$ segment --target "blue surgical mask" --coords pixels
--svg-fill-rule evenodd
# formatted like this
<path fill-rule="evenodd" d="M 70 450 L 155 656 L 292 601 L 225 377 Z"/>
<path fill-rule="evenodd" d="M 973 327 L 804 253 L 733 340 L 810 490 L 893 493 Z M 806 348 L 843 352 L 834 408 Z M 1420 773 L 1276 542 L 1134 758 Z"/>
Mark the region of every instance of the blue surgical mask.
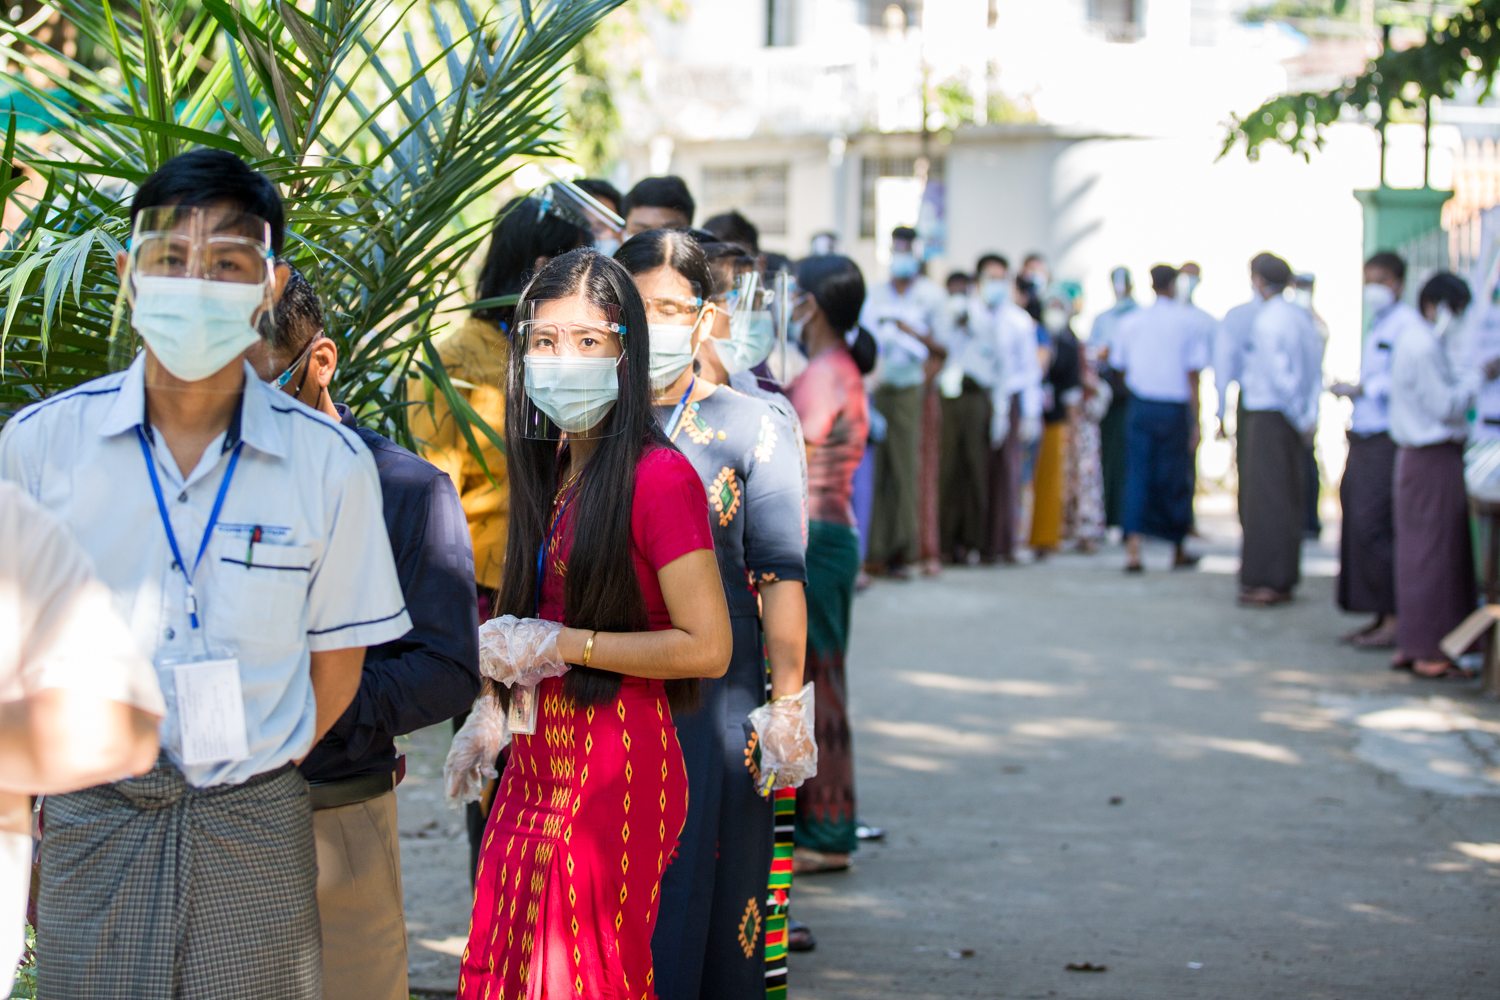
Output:
<path fill-rule="evenodd" d="M 1008 298 L 1008 285 L 1007 280 L 986 278 L 979 281 L 979 293 L 982 300 L 991 308 L 996 308 Z"/>
<path fill-rule="evenodd" d="M 648 323 L 648 335 L 650 346 L 649 372 L 653 390 L 660 391 L 669 386 L 692 365 L 695 353 L 692 343 L 692 336 L 697 325 L 673 325 Z"/>
<path fill-rule="evenodd" d="M 915 255 L 910 252 L 894 252 L 891 259 L 890 272 L 893 279 L 911 279 L 919 273 L 920 263 Z"/>
<path fill-rule="evenodd" d="M 570 433 L 580 433 L 598 425 L 610 412 L 618 397 L 617 357 L 543 356 L 527 355 L 525 359 L 525 391 L 531 402 L 561 430 Z"/>
<path fill-rule="evenodd" d="M 774 342 L 774 331 L 770 311 L 741 310 L 732 316 L 730 322 L 730 337 L 726 339 L 717 339 L 713 342 L 720 362 L 728 373 L 732 375 L 758 365 L 770 355 Z"/>
<path fill-rule="evenodd" d="M 604 256 L 612 256 L 621 247 L 621 240 L 613 237 L 601 237 L 594 240 L 594 249 L 600 254 Z"/>
<path fill-rule="evenodd" d="M 131 323 L 166 370 L 183 381 L 199 381 L 224 368 L 261 338 L 252 321 L 266 302 L 266 285 L 190 278 L 136 275 L 133 280 L 133 305 Z"/>

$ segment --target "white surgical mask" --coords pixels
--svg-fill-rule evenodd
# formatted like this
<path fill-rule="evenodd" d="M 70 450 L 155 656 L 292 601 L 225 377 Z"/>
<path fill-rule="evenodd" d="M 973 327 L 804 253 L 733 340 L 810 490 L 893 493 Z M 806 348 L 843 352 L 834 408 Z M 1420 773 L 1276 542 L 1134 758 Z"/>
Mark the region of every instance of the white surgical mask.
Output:
<path fill-rule="evenodd" d="M 697 324 L 689 325 L 673 325 L 648 323 L 648 335 L 650 346 L 649 372 L 653 390 L 660 391 L 670 385 L 691 366 L 694 356 L 692 336 Z"/>
<path fill-rule="evenodd" d="M 980 298 L 990 307 L 994 308 L 1001 304 L 1008 297 L 1008 282 L 1003 279 L 984 278 L 980 280 L 979 285 Z"/>
<path fill-rule="evenodd" d="M 618 398 L 617 357 L 585 357 L 569 355 L 529 355 L 524 358 L 525 370 L 525 390 L 532 403 L 561 430 L 570 433 L 580 433 L 598 425 L 608 414 Z"/>
<path fill-rule="evenodd" d="M 1370 283 L 1363 286 L 1363 299 L 1366 309 L 1372 314 L 1381 312 L 1395 303 L 1395 294 L 1388 286 L 1378 283 Z"/>
<path fill-rule="evenodd" d="M 770 311 L 741 310 L 735 313 L 730 319 L 730 337 L 726 339 L 715 339 L 713 345 L 726 372 L 732 375 L 758 365 L 768 357 L 774 344 L 774 332 Z"/>
<path fill-rule="evenodd" d="M 910 252 L 894 252 L 891 259 L 890 270 L 891 276 L 896 279 L 910 279 L 916 276 L 920 269 L 920 263 L 915 255 Z"/>
<path fill-rule="evenodd" d="M 613 237 L 601 237 L 594 240 L 594 248 L 599 254 L 612 257 L 621 245 L 621 241 L 617 238 Z"/>
<path fill-rule="evenodd" d="M 134 294 L 131 322 L 159 361 L 172 375 L 187 382 L 199 381 L 224 368 L 260 338 L 252 320 L 265 303 L 265 283 L 252 284 L 191 278 L 137 275 L 132 278 Z"/>
<path fill-rule="evenodd" d="M 1451 332 L 1457 328 L 1456 318 L 1450 307 L 1445 303 L 1438 303 L 1433 324 L 1434 331 L 1439 338 L 1444 338 Z"/>
<path fill-rule="evenodd" d="M 1049 332 L 1056 333 L 1061 332 L 1066 326 L 1069 316 L 1067 310 L 1058 306 L 1049 306 L 1043 310 L 1043 324 Z"/>
<path fill-rule="evenodd" d="M 1176 294 L 1180 302 L 1186 303 L 1190 302 L 1199 281 L 1197 277 L 1190 274 L 1179 274 L 1176 280 Z"/>

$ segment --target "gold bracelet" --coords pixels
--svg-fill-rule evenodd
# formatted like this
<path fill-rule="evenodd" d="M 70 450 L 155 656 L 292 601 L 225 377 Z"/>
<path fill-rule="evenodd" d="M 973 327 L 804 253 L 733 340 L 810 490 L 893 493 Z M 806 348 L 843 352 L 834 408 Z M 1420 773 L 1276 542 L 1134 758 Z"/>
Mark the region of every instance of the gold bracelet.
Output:
<path fill-rule="evenodd" d="M 595 639 L 597 635 L 597 631 L 593 631 L 587 640 L 583 651 L 582 660 L 582 666 L 587 667 L 589 666 L 592 651 Z"/>

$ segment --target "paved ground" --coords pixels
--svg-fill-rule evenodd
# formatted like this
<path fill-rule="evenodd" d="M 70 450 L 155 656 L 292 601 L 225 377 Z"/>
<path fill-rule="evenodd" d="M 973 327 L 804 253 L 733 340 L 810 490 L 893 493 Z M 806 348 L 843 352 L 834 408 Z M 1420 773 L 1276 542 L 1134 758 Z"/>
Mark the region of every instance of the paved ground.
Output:
<path fill-rule="evenodd" d="M 1332 610 L 1330 578 L 1310 577 L 1296 605 L 1265 612 L 1234 607 L 1233 522 L 1206 512 L 1212 555 L 1205 572 L 1124 577 L 1118 548 L 1096 557 L 1062 556 L 1043 566 L 949 571 L 940 579 L 872 587 L 856 604 L 851 680 L 862 813 L 890 830 L 886 844 L 862 851 L 852 873 L 803 878 L 794 888 L 794 913 L 815 927 L 819 950 L 792 958 L 792 995 L 799 1000 L 953 997 L 1242 998 L 1500 997 L 1496 904 L 1500 897 L 1500 713 L 1464 685 L 1423 682 L 1386 670 L 1382 656 L 1341 649 L 1334 640 L 1351 623 Z M 413 739 L 414 775 L 400 792 L 413 986 L 452 990 L 467 917 L 466 850 L 457 815 L 441 809 L 436 771 L 447 737 L 430 731 Z M 1307 566 L 1324 575 L 1333 567 L 1329 549 L 1309 547 Z M 1069 962 L 1108 967 L 1104 973 L 1066 971 Z"/>

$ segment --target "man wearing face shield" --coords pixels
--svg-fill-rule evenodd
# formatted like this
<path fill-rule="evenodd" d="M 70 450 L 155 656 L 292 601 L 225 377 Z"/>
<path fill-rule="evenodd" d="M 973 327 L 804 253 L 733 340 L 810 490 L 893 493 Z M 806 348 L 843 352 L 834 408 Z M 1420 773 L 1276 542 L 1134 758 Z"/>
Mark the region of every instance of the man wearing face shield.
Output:
<path fill-rule="evenodd" d="M 295 766 L 338 720 L 359 686 L 365 648 L 396 639 L 411 628 L 385 535 L 376 467 L 360 437 L 262 383 L 244 358 L 288 276 L 272 262 L 283 241 L 283 209 L 273 184 L 229 153 L 201 149 L 171 159 L 143 182 L 131 205 L 133 236 L 118 262 L 132 326 L 145 346 L 130 367 L 20 411 L 0 434 L 0 476 L 17 484 L 64 521 L 87 552 L 160 678 L 169 709 L 161 725 L 162 756 L 148 775 L 46 799 L 37 924 L 39 989 L 45 995 L 78 998 L 321 998 L 315 854 L 307 784 Z"/>
<path fill-rule="evenodd" d="M 1397 614 L 1394 571 L 1394 526 L 1393 491 L 1396 445 L 1389 435 L 1389 400 L 1392 353 L 1403 336 L 1423 323 L 1419 312 L 1402 300 L 1407 264 L 1395 253 L 1381 252 L 1371 257 L 1364 265 L 1364 304 L 1370 326 L 1363 343 L 1359 384 L 1337 383 L 1328 391 L 1354 401 L 1348 432 L 1348 456 L 1340 487 L 1342 514 L 1338 603 L 1342 610 L 1375 615 L 1370 623 L 1345 635 L 1344 640 L 1363 648 L 1391 648 L 1396 644 Z"/>
<path fill-rule="evenodd" d="M 1280 258 L 1262 254 L 1253 271 L 1265 300 L 1256 312 L 1243 348 L 1241 425 L 1240 510 L 1243 534 L 1239 600 L 1243 605 L 1268 606 L 1288 602 L 1300 578 L 1300 558 L 1304 524 L 1305 446 L 1316 425 L 1321 385 L 1321 344 L 1309 313 L 1282 295 L 1292 276 L 1290 267 Z"/>
<path fill-rule="evenodd" d="M 876 446 L 875 485 L 867 559 L 869 571 L 905 580 L 920 553 L 918 516 L 924 404 L 929 363 L 940 364 L 947 354 L 948 318 L 946 299 L 942 289 L 920 272 L 922 263 L 916 251 L 917 231 L 902 225 L 893 230 L 889 281 L 872 286 L 859 321 L 873 333 L 879 346 L 881 366 L 877 371 L 878 385 L 873 395 L 875 407 L 887 421 L 886 437 Z"/>
<path fill-rule="evenodd" d="M 1108 528 L 1121 524 L 1125 483 L 1125 426 L 1129 395 L 1122 372 L 1110 364 L 1110 355 L 1115 333 L 1122 318 L 1137 308 L 1130 271 L 1122 266 L 1111 271 L 1111 284 L 1116 300 L 1110 309 L 1096 317 L 1089 336 L 1088 347 L 1096 359 L 1100 375 L 1111 390 L 1111 403 L 1100 423 L 1100 447 L 1104 502 L 1105 523 Z"/>
<path fill-rule="evenodd" d="M 1390 435 L 1398 447 L 1394 473 L 1395 571 L 1396 604 L 1400 608 L 1393 665 L 1427 678 L 1472 679 L 1473 673 L 1456 666 L 1441 648 L 1442 639 L 1475 609 L 1477 598 L 1463 452 L 1468 433 L 1468 413 L 1486 371 L 1469 368 L 1456 370 L 1449 357 L 1449 342 L 1457 339 L 1472 297 L 1466 282 L 1450 272 L 1440 272 L 1425 283 L 1418 298 L 1423 324 L 1405 329 L 1392 352 L 1389 409 Z"/>
<path fill-rule="evenodd" d="M 310 783 L 318 861 L 318 895 L 323 961 L 323 1000 L 407 1000 L 407 956 L 395 790 L 405 773 L 405 759 L 397 754 L 393 739 L 466 713 L 479 691 L 476 606 L 472 550 L 465 514 L 451 480 L 440 470 L 373 431 L 358 426 L 349 407 L 334 402 L 329 390 L 338 362 L 338 346 L 324 334 L 323 311 L 313 286 L 294 268 L 276 308 L 274 335 L 253 347 L 248 358 L 265 381 L 357 434 L 374 455 L 382 494 L 384 521 L 413 627 L 402 639 L 369 648 L 355 699 L 299 767 Z"/>

